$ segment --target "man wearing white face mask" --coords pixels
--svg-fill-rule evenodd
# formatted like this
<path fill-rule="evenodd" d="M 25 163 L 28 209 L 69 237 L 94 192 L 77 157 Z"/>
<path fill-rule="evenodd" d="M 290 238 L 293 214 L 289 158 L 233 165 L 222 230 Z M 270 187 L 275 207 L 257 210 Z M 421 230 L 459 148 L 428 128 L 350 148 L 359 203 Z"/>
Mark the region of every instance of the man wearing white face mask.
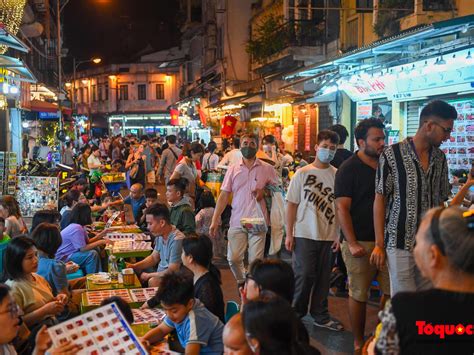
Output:
<path fill-rule="evenodd" d="M 332 258 L 330 253 L 338 251 L 339 245 L 339 228 L 336 218 L 336 211 L 334 189 L 336 170 L 330 163 L 334 157 L 339 140 L 337 133 L 327 130 L 321 130 L 317 136 L 316 153 L 316 158 L 314 162 L 298 170 L 291 181 L 287 195 L 286 228 L 287 233 L 285 244 L 288 251 L 293 251 L 292 262 L 295 275 L 295 293 L 293 305 L 298 316 L 303 317 L 309 312 L 314 320 L 314 325 L 336 331 L 342 331 L 344 326 L 329 317 L 327 298 L 329 291 Z"/>

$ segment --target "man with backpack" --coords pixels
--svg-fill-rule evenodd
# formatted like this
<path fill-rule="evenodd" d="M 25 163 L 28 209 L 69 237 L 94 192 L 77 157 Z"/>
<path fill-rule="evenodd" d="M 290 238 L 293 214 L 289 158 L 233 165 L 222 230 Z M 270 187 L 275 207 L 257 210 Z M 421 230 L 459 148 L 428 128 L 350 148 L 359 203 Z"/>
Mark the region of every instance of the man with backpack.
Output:
<path fill-rule="evenodd" d="M 163 150 L 158 172 L 159 180 L 164 177 L 166 185 L 175 168 L 178 161 L 178 157 L 183 153 L 176 145 L 176 141 L 177 139 L 175 135 L 169 135 L 166 139 L 168 146 L 165 150 Z"/>

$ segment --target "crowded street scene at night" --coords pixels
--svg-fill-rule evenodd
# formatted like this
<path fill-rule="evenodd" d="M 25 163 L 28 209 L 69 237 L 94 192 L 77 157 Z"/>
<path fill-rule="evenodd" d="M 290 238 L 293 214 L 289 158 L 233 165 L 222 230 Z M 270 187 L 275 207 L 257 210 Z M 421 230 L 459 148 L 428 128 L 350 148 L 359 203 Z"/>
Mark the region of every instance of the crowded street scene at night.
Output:
<path fill-rule="evenodd" d="M 474 0 L 0 0 L 0 355 L 146 354 L 307 355 L 474 354 Z"/>

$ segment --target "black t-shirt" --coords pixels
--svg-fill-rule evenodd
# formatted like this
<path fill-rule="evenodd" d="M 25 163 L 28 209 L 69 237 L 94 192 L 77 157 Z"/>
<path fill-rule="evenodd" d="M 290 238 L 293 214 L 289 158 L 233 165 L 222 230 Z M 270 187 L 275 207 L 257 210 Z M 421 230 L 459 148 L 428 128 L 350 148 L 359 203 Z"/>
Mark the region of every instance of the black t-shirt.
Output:
<path fill-rule="evenodd" d="M 463 293 L 453 292 L 437 289 L 432 289 L 427 291 L 412 293 L 398 293 L 392 300 L 392 309 L 395 316 L 397 332 L 399 337 L 400 354 L 474 354 L 474 339 L 472 333 L 474 329 L 473 323 L 474 317 L 474 293 Z M 435 334 L 427 335 L 423 326 L 420 322 L 425 322 L 425 325 L 432 324 L 425 329 L 429 334 L 436 325 L 450 326 L 451 330 L 458 328 L 459 323 L 466 328 L 463 334 L 445 335 L 444 339 L 440 339 L 440 336 Z M 418 335 L 420 327 L 423 334 Z"/>
<path fill-rule="evenodd" d="M 352 152 L 344 148 L 339 148 L 341 149 L 337 149 L 334 157 L 330 164 L 336 168 L 339 169 L 339 168 L 345 160 L 349 159 L 353 154 Z"/>
<path fill-rule="evenodd" d="M 375 184 L 376 170 L 362 162 L 356 153 L 342 164 L 336 173 L 335 184 L 335 194 L 336 198 L 343 197 L 348 197 L 352 199 L 350 212 L 356 238 L 359 241 L 375 241 L 375 237 L 373 215 L 373 207 L 375 196 Z"/>
<path fill-rule="evenodd" d="M 210 312 L 217 316 L 223 323 L 225 322 L 224 313 L 224 302 L 222 290 L 220 285 L 217 279 L 216 279 L 209 271 L 197 280 L 194 286 L 194 296 L 200 300 Z"/>

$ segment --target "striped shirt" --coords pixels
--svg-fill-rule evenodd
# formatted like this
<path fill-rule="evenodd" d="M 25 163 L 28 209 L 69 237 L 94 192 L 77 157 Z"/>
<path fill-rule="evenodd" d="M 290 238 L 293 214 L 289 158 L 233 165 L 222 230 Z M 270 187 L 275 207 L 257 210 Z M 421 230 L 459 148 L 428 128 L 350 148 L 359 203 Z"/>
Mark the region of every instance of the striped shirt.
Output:
<path fill-rule="evenodd" d="M 387 199 L 387 204 L 385 215 L 384 243 L 386 249 L 394 249 L 413 250 L 415 243 L 415 236 L 423 214 L 431 208 L 439 206 L 448 199 L 450 188 L 449 183 L 447 162 L 444 153 L 438 148 L 432 148 L 430 155 L 428 171 L 424 171 L 416 153 L 411 137 L 403 141 L 386 148 L 380 158 L 376 176 L 376 193 L 384 195 Z"/>

